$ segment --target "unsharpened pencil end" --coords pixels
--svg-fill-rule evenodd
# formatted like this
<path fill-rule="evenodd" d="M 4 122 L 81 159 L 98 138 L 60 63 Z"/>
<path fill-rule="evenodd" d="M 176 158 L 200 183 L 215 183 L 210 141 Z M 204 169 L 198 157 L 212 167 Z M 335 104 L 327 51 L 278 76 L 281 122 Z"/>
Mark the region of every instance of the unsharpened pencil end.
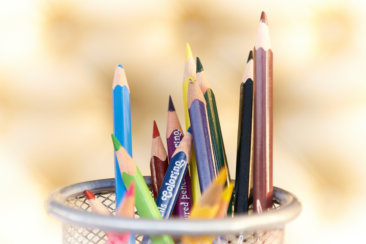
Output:
<path fill-rule="evenodd" d="M 132 181 L 128 189 L 125 194 L 125 197 L 130 197 L 134 195 L 135 189 L 135 183 L 133 182 Z"/>
<path fill-rule="evenodd" d="M 252 49 L 249 53 L 247 61 L 247 63 L 251 60 L 253 59 L 253 54 Z"/>
<path fill-rule="evenodd" d="M 116 151 L 120 150 L 118 149 L 122 147 L 120 143 L 117 138 L 116 138 L 114 134 L 111 134 L 112 139 L 115 151 Z"/>
<path fill-rule="evenodd" d="M 266 24 L 268 24 L 267 21 L 267 17 L 264 11 L 262 11 L 260 19 L 260 21 Z"/>
<path fill-rule="evenodd" d="M 191 48 L 189 44 L 190 43 L 186 43 L 186 55 L 185 60 L 187 61 L 190 57 L 194 56 L 192 54 Z"/>
<path fill-rule="evenodd" d="M 169 102 L 168 111 L 172 111 L 171 112 L 175 111 L 175 108 L 171 97 L 169 94 Z"/>
<path fill-rule="evenodd" d="M 153 122 L 153 136 L 151 137 L 155 138 L 160 136 L 160 135 L 155 119 Z"/>
<path fill-rule="evenodd" d="M 198 73 L 204 70 L 201 62 L 198 56 L 196 59 L 196 73 Z"/>
<path fill-rule="evenodd" d="M 85 196 L 88 200 L 95 199 L 95 195 L 90 191 L 89 190 L 85 190 L 84 192 Z"/>

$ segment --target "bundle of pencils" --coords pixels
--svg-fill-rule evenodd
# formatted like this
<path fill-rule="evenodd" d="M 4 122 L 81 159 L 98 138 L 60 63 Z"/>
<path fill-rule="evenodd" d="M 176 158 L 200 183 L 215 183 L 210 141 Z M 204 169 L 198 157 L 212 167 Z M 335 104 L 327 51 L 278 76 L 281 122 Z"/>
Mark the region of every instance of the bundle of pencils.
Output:
<path fill-rule="evenodd" d="M 207 78 L 201 61 L 198 57 L 195 64 L 190 46 L 186 45 L 186 57 L 183 78 L 183 95 L 186 124 L 186 133 L 182 129 L 171 96 L 169 96 L 168 117 L 166 132 L 166 151 L 155 120 L 153 124 L 152 143 L 150 165 L 153 197 L 141 174 L 139 168 L 132 158 L 131 114 L 130 107 L 130 93 L 124 69 L 120 64 L 116 69 L 113 84 L 113 99 L 114 133 L 112 137 L 115 153 L 115 186 L 117 215 L 132 218 L 133 207 L 136 207 L 138 213 L 142 218 L 166 219 L 172 216 L 179 218 L 225 218 L 233 200 L 234 214 L 247 213 L 252 200 L 253 211 L 259 213 L 272 207 L 273 188 L 272 179 L 273 104 L 272 100 L 273 60 L 266 15 L 262 12 L 260 20 L 258 34 L 253 51 L 250 51 L 240 89 L 240 98 L 235 189 L 230 176 L 215 95 L 214 91 Z M 111 215 L 111 212 L 95 199 L 91 192 L 85 193 L 94 212 Z M 170 235 L 144 237 L 143 243 L 175 243 Z M 210 236 L 193 238 L 186 236 L 181 239 L 186 243 L 212 243 L 215 238 Z M 108 233 L 110 240 L 128 239 L 132 242 L 131 236 L 126 237 L 126 233 Z"/>

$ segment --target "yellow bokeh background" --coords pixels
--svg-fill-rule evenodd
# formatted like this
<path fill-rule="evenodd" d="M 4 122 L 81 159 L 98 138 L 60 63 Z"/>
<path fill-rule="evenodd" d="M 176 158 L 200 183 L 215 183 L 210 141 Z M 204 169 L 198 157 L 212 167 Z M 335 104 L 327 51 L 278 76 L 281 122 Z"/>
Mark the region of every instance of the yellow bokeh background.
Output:
<path fill-rule="evenodd" d="M 81 181 L 113 177 L 113 149 L 110 137 L 113 128 L 111 86 L 115 65 L 121 63 L 125 68 L 131 92 L 133 147 L 133 156 L 144 174 L 148 174 L 153 120 L 157 121 L 161 134 L 165 137 L 168 101 L 168 94 L 172 96 L 182 125 L 184 125 L 182 90 L 182 78 L 186 41 L 191 44 L 193 55 L 201 58 L 209 80 L 215 92 L 231 174 L 235 176 L 235 165 L 239 94 L 239 88 L 247 56 L 255 41 L 260 13 L 263 9 L 267 13 L 274 56 L 274 184 L 295 193 L 303 204 L 303 213 L 286 227 L 286 243 L 352 243 L 363 239 L 363 224 L 366 218 L 366 154 L 364 149 L 366 134 L 366 49 L 365 2 L 361 1 L 292 1 L 288 0 L 270 1 L 97 1 L 15 0 L 2 2 L 0 8 L 0 182 L 2 197 L 0 204 L 1 227 L 0 243 L 61 243 L 61 223 L 46 214 L 44 206 L 48 194 L 56 188 Z"/>

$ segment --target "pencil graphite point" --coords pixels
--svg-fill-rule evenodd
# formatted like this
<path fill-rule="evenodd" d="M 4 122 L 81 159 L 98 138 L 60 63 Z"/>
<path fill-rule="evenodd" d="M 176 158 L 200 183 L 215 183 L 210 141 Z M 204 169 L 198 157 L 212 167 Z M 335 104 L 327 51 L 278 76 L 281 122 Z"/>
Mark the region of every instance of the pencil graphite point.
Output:
<path fill-rule="evenodd" d="M 186 43 L 186 55 L 185 60 L 187 61 L 191 56 L 192 58 L 192 53 L 191 48 L 189 43 Z"/>
<path fill-rule="evenodd" d="M 86 197 L 88 200 L 95 199 L 95 195 L 90 191 L 89 190 L 85 190 L 84 193 Z"/>
<path fill-rule="evenodd" d="M 169 94 L 169 104 L 168 111 L 172 111 L 171 112 L 175 111 L 175 108 L 173 103 L 172 100 L 171 96 Z"/>
<path fill-rule="evenodd" d="M 261 22 L 268 24 L 267 19 L 267 17 L 264 11 L 262 11 L 260 19 Z"/>
<path fill-rule="evenodd" d="M 223 167 L 220 171 L 215 180 L 218 184 L 224 184 L 226 182 L 227 176 L 227 171 L 226 167 Z"/>
<path fill-rule="evenodd" d="M 117 138 L 116 138 L 114 134 L 111 134 L 112 139 L 115 151 L 117 151 L 122 147 L 120 143 Z"/>
<path fill-rule="evenodd" d="M 188 132 L 191 134 L 192 134 L 192 130 L 190 126 L 187 131 Z"/>
<path fill-rule="evenodd" d="M 160 135 L 155 119 L 153 122 L 153 136 L 151 137 L 155 138 L 159 136 L 160 136 Z"/>
<path fill-rule="evenodd" d="M 253 54 L 252 49 L 249 53 L 247 61 L 247 63 L 251 60 L 253 59 Z"/>
<path fill-rule="evenodd" d="M 204 70 L 201 62 L 198 56 L 196 59 L 196 73 L 198 73 Z"/>
<path fill-rule="evenodd" d="M 233 183 L 229 183 L 229 184 L 226 188 L 222 194 L 222 198 L 225 202 L 229 202 L 232 196 L 232 192 L 233 192 L 234 185 Z"/>

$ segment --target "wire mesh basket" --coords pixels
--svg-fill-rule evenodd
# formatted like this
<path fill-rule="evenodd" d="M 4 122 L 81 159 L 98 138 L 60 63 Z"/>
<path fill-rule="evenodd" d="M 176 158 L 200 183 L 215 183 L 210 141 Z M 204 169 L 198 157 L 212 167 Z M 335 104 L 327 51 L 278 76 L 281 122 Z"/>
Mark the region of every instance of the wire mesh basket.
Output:
<path fill-rule="evenodd" d="M 178 219 L 156 220 L 139 218 L 136 212 L 135 219 L 131 219 L 112 216 L 105 216 L 92 213 L 89 205 L 84 195 L 84 190 L 91 190 L 102 203 L 114 213 L 115 208 L 114 179 L 104 179 L 79 183 L 61 188 L 52 193 L 49 197 L 46 204 L 48 212 L 62 221 L 63 225 L 63 244 L 87 244 L 95 243 L 102 244 L 107 242 L 106 233 L 113 231 L 122 233 L 129 232 L 135 235 L 137 244 L 141 242 L 144 235 L 156 235 L 167 234 L 172 235 L 176 243 L 182 243 L 179 239 L 183 236 L 215 236 L 214 240 L 214 244 L 227 243 L 283 243 L 285 224 L 297 217 L 301 210 L 301 204 L 294 195 L 280 188 L 274 188 L 274 205 L 272 209 L 260 214 L 241 215 L 233 217 L 227 217 L 222 219 L 190 220 Z M 147 184 L 151 183 L 150 177 L 145 177 Z"/>

